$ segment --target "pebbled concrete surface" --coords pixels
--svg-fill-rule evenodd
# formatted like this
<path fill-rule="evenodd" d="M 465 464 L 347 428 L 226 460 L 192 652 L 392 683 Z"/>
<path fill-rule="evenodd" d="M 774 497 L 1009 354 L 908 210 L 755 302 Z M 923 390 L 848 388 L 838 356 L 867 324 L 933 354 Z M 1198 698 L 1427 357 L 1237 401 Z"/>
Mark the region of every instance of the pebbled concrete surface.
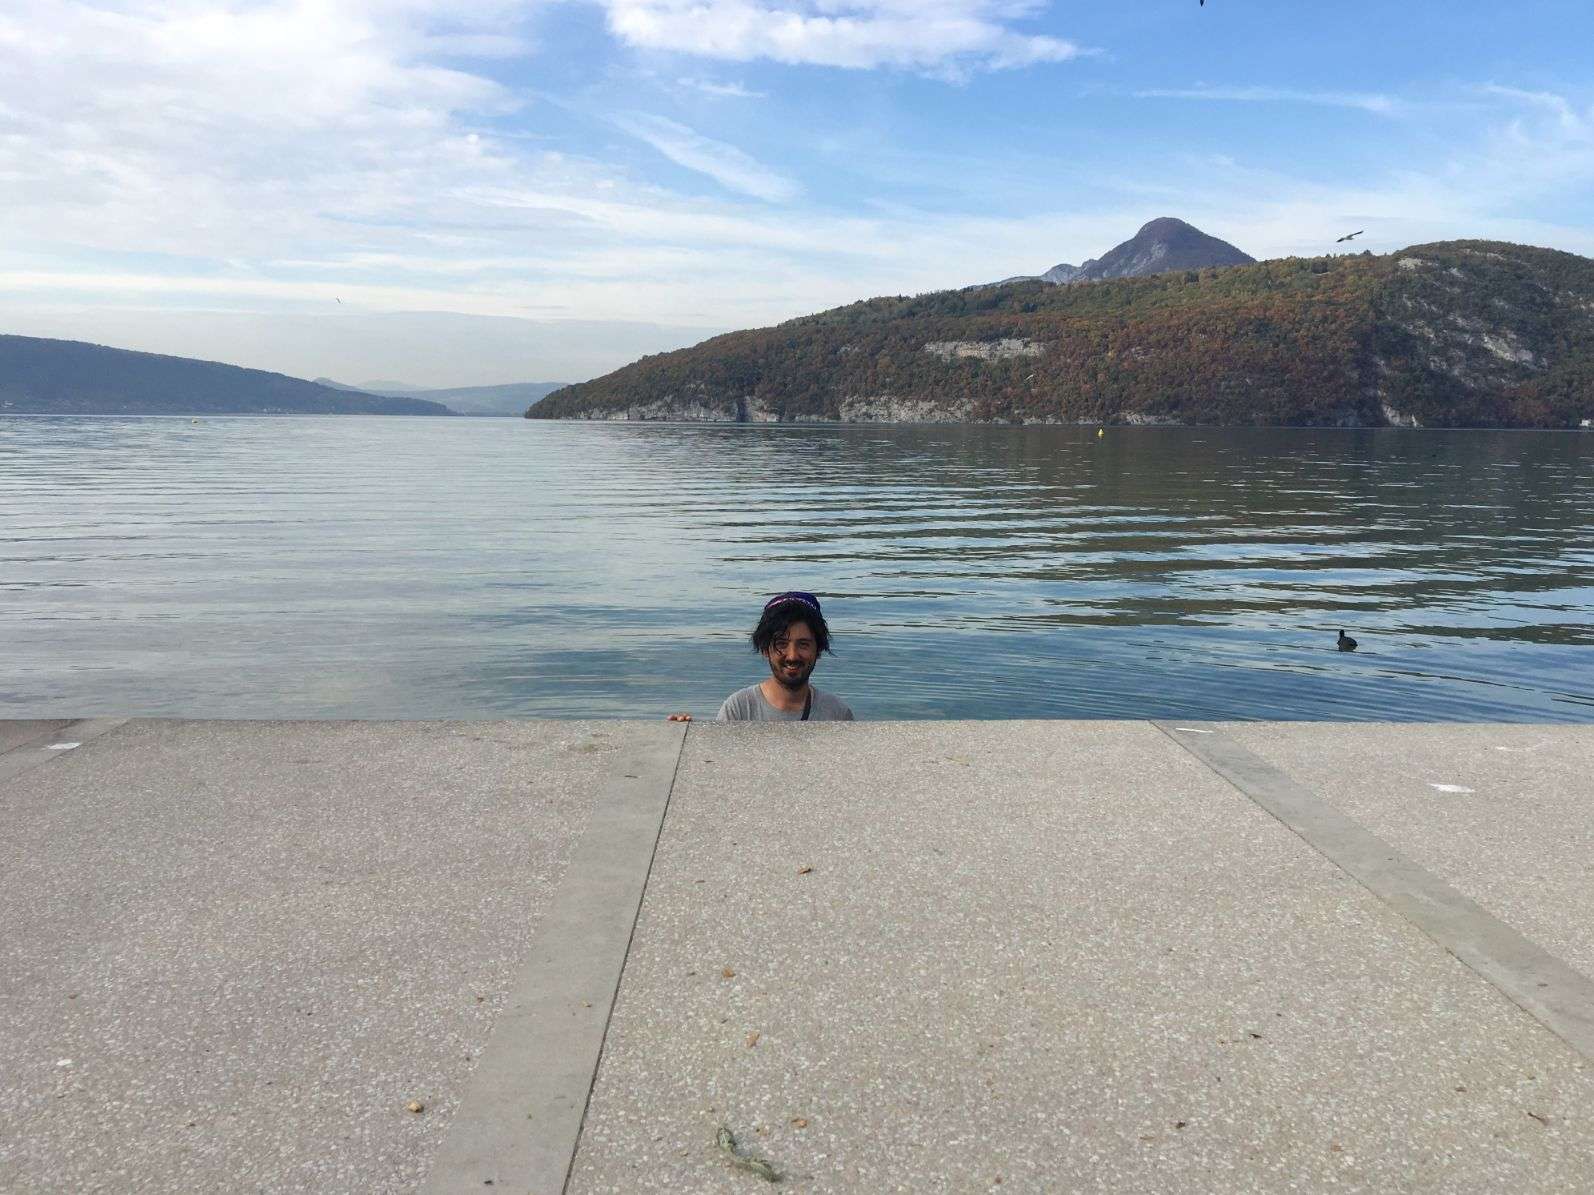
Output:
<path fill-rule="evenodd" d="M 1594 1188 L 1594 1067 L 1176 743 L 1145 722 L 690 726 L 567 1189 L 575 1193 L 765 1191 L 714 1149 L 720 1124 L 779 1167 L 790 1191 L 1584 1192 Z M 0 782 L 0 1191 L 398 1191 L 458 1187 L 433 1165 L 503 1003 L 580 845 L 607 854 L 589 817 L 606 778 L 659 723 L 139 723 L 97 725 L 101 735 Z M 1588 727 L 1217 726 L 1560 957 L 1590 969 L 1587 856 L 1594 820 Z M 0 722 L 17 761 L 33 732 Z"/>
<path fill-rule="evenodd" d="M 0 1188 L 8 1192 L 249 1190 L 343 1192 L 406 1191 L 419 1186 L 550 891 L 584 825 L 594 781 L 623 733 L 611 723 L 221 723 L 136 721 L 0 786 L 6 830 L 0 842 Z"/>
<path fill-rule="evenodd" d="M 712 1144 L 722 1123 L 786 1174 L 785 1189 L 805 1191 L 1586 1191 L 1594 1178 L 1594 1077 L 1587 1062 L 1153 727 L 1119 722 L 692 727 L 572 1173 L 571 1192 L 739 1192 L 763 1186 L 728 1166 Z"/>
<path fill-rule="evenodd" d="M 1450 725 L 1437 726 L 1284 724 L 1212 724 L 1215 728 L 1322 794 L 1328 802 L 1588 976 L 1594 977 L 1594 785 L 1594 726 Z"/>

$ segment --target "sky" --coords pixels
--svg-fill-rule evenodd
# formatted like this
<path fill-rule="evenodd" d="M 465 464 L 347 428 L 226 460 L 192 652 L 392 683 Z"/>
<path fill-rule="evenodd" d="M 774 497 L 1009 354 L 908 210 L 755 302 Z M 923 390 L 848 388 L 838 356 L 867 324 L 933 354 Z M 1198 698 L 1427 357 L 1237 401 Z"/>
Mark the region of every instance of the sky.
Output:
<path fill-rule="evenodd" d="M 79 339 L 359 383 L 379 379 L 429 386 L 585 379 L 647 354 L 868 297 L 961 287 L 1098 256 L 1155 216 L 1178 216 L 1260 258 L 1333 251 L 1337 235 L 1365 228 L 1355 247 L 1381 252 L 1436 239 L 1483 236 L 1594 254 L 1594 8 L 1587 0 L 1336 2 L 1289 0 L 645 0 L 262 0 L 255 2 L 9 0 L 0 9 L 0 332 Z"/>

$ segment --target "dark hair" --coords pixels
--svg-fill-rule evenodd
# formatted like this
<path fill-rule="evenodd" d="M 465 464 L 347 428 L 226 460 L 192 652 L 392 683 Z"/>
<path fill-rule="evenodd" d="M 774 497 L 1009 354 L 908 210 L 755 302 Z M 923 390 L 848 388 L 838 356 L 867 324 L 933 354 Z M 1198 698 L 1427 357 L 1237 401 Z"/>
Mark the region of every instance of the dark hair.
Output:
<path fill-rule="evenodd" d="M 785 634 L 793 623 L 804 622 L 813 630 L 818 651 L 815 655 L 821 655 L 830 650 L 829 630 L 823 615 L 807 603 L 795 599 L 767 605 L 751 636 L 752 648 L 761 655 L 766 654 L 775 640 Z"/>

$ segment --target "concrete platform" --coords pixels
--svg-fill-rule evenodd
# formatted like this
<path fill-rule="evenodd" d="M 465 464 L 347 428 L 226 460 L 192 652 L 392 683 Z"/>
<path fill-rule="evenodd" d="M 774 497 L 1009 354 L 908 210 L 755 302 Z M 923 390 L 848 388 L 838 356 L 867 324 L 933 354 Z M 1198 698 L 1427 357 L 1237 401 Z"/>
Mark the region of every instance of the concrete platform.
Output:
<path fill-rule="evenodd" d="M 981 722 L 736 726 L 641 723 L 100 723 L 0 724 L 0 1131 L 0 1190 L 612 1191 L 763 1191 L 714 1141 L 721 1125 L 801 1191 L 1589 1191 L 1594 1178 L 1594 727 Z"/>

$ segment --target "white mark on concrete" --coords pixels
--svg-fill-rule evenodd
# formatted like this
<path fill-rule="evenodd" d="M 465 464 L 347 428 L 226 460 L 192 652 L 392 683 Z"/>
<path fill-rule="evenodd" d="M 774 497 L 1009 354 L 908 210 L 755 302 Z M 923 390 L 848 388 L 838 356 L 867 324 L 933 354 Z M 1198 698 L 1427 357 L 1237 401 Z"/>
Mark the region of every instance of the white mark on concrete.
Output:
<path fill-rule="evenodd" d="M 1543 740 L 1532 745 L 1520 747 L 1498 746 L 1493 747 L 1495 750 L 1505 752 L 1527 752 L 1537 750 L 1545 746 L 1549 745 L 1549 740 Z"/>
<path fill-rule="evenodd" d="M 58 1059 L 56 1065 L 59 1067 L 69 1067 L 73 1065 L 73 1060 L 68 1058 Z"/>
<path fill-rule="evenodd" d="M 60 751 L 75 749 L 82 745 L 80 742 L 62 742 L 48 745 L 46 749 Z"/>
<path fill-rule="evenodd" d="M 1431 783 L 1430 786 L 1438 791 L 1446 793 L 1452 793 L 1469 794 L 1474 793 L 1474 789 L 1462 786 L 1449 784 Z"/>
<path fill-rule="evenodd" d="M 1176 726 L 1175 730 L 1186 733 L 1201 734 L 1211 734 L 1215 733 L 1214 731 L 1189 727 Z"/>

